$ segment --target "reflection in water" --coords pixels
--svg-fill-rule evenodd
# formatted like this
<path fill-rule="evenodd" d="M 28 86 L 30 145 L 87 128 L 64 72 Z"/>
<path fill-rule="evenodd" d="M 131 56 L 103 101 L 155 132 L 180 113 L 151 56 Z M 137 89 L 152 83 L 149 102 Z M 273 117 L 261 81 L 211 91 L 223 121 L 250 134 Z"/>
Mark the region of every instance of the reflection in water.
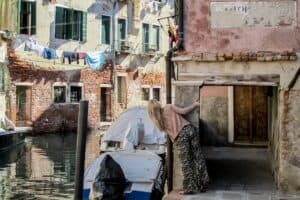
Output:
<path fill-rule="evenodd" d="M 8 151 L 0 152 L 0 199 L 42 199 L 72 199 L 74 191 L 75 158 L 76 146 L 76 134 L 67 134 L 63 135 L 58 134 L 54 135 L 46 135 L 29 138 L 27 137 L 27 142 Z M 86 166 L 99 155 L 99 137 L 92 134 L 87 136 L 86 153 Z"/>

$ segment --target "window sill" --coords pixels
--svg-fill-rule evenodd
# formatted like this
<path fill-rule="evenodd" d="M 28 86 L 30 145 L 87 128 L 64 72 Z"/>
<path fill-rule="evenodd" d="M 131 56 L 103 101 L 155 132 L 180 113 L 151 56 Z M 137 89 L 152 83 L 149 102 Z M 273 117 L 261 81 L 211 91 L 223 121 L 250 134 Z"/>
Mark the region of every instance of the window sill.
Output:
<path fill-rule="evenodd" d="M 53 102 L 54 105 L 67 105 L 68 104 L 79 105 L 79 102 L 65 102 L 57 103 Z"/>

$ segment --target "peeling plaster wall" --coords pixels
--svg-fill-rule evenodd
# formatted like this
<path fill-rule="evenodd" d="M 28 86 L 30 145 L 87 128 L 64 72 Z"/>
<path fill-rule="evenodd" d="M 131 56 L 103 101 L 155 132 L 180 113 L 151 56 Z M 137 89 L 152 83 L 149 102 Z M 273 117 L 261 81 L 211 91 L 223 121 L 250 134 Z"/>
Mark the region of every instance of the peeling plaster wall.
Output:
<path fill-rule="evenodd" d="M 300 33 L 299 29 L 300 23 L 300 15 L 298 15 L 292 20 L 296 21 L 296 26 L 288 26 L 284 23 L 271 27 L 261 27 L 261 25 L 255 25 L 248 27 L 247 26 L 231 28 L 212 28 L 211 10 L 210 6 L 212 2 L 217 2 L 219 1 L 193 0 L 188 0 L 183 3 L 185 4 L 184 9 L 185 16 L 184 20 L 185 48 L 187 52 L 194 52 L 198 51 L 207 52 L 234 51 L 244 51 L 242 50 L 257 51 L 263 50 L 266 51 L 279 51 L 290 50 L 294 48 L 299 51 L 300 47 L 300 42 L 299 44 Z M 235 27 L 235 18 L 245 18 L 249 16 L 252 17 L 249 12 L 244 15 L 239 15 L 240 10 L 236 10 L 235 14 L 230 18 L 224 14 L 224 18 L 228 19 L 228 25 L 233 25 L 230 27 Z M 295 7 L 296 12 L 300 10 L 300 5 L 298 0 L 296 0 Z M 221 1 L 225 3 L 230 2 L 236 3 L 235 5 L 241 4 L 245 1 Z M 274 0 L 270 3 L 283 2 L 279 0 Z M 259 11 L 259 8 L 254 6 L 255 11 Z M 260 17 L 256 20 L 260 21 Z M 280 7 L 276 9 L 279 10 Z"/>
<path fill-rule="evenodd" d="M 217 86 L 203 86 L 200 91 L 200 123 L 201 143 L 204 145 L 224 146 L 227 144 L 228 128 L 228 91 L 227 87 Z"/>
<path fill-rule="evenodd" d="M 287 87 L 294 76 L 297 70 L 300 66 L 300 62 L 287 61 L 283 62 L 233 62 L 229 61 L 225 62 L 206 62 L 185 61 L 181 62 L 177 62 L 179 69 L 179 74 L 182 73 L 191 75 L 196 73 L 211 74 L 217 75 L 220 74 L 243 75 L 258 75 L 276 74 L 280 75 L 280 82 L 278 87 L 279 97 L 278 104 L 275 102 L 276 98 L 273 99 L 275 107 L 277 104 L 278 113 L 278 119 L 276 119 L 276 110 L 271 111 L 274 116 L 271 137 L 272 140 L 270 144 L 272 170 L 279 189 L 284 192 L 299 192 L 300 185 L 299 178 L 300 172 L 299 159 L 300 152 L 299 145 L 300 139 L 299 134 L 300 132 L 299 127 L 300 111 L 298 106 L 300 99 L 300 79 L 298 79 L 292 90 L 287 91 Z M 175 96 L 175 102 L 180 101 L 188 100 L 189 98 Z M 175 180 L 180 180 L 181 176 L 178 171 L 173 174 L 180 177 L 174 177 Z M 180 88 L 183 86 L 178 86 L 176 87 Z M 195 113 L 193 117 L 197 117 Z"/>

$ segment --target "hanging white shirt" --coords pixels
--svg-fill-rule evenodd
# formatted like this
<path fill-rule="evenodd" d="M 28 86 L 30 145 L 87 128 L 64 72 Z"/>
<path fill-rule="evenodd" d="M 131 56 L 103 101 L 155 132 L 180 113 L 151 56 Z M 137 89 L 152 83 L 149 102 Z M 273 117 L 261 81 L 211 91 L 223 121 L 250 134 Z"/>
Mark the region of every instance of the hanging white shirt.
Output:
<path fill-rule="evenodd" d="M 0 62 L 5 62 L 6 61 L 6 57 L 7 51 L 6 45 L 2 45 L 1 47 L 0 45 Z"/>

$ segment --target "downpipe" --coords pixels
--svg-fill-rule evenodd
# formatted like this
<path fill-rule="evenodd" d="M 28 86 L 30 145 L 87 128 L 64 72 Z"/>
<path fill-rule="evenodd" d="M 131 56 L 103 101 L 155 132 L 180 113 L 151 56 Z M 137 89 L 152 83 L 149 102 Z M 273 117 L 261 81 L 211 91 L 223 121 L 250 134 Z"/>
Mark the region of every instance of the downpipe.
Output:
<path fill-rule="evenodd" d="M 172 101 L 171 84 L 172 79 L 174 76 L 174 65 L 172 61 L 172 58 L 175 52 L 179 50 L 183 49 L 184 37 L 184 23 L 183 25 L 184 17 L 184 6 L 183 1 L 185 0 L 178 0 L 178 5 L 179 13 L 178 11 L 179 17 L 179 33 L 178 31 L 179 37 L 178 42 L 175 47 L 172 47 L 172 43 L 170 44 L 170 48 L 168 52 L 167 51 L 166 64 L 166 103 L 171 105 Z M 168 183 L 168 192 L 171 192 L 173 189 L 173 162 L 174 158 L 173 151 L 173 146 L 172 141 L 168 137 L 167 144 L 167 164 L 168 170 L 167 168 L 167 173 L 168 179 L 167 177 Z"/>

